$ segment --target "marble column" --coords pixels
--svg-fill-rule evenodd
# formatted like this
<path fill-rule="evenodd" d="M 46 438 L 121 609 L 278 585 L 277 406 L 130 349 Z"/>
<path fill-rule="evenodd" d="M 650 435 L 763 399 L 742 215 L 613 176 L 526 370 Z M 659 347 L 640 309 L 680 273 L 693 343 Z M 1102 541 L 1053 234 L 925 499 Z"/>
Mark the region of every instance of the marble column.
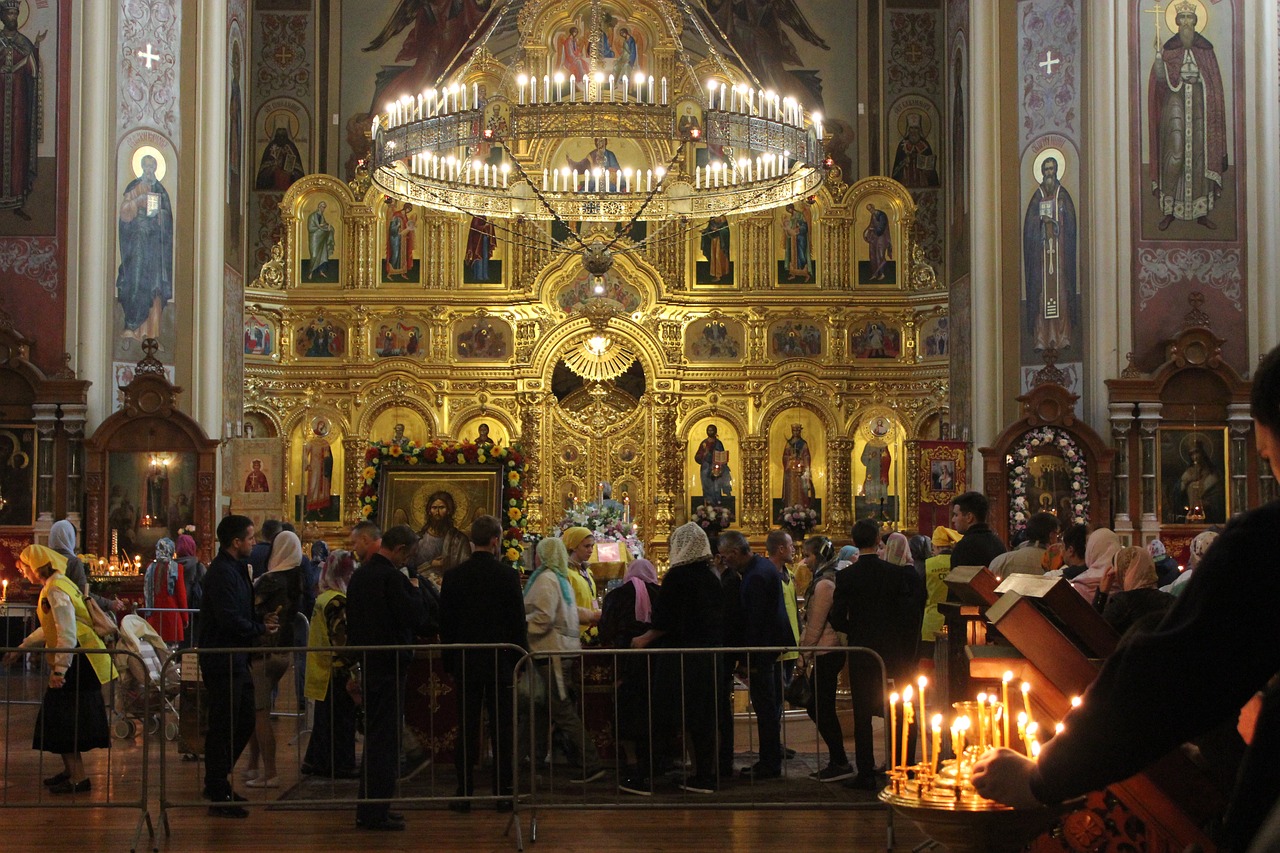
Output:
<path fill-rule="evenodd" d="M 196 79 L 197 122 L 195 171 L 196 191 L 194 231 L 201 236 L 195 243 L 195 274 L 193 298 L 191 412 L 208 436 L 223 437 L 223 309 L 224 293 L 225 188 L 227 169 L 227 36 L 227 0 L 202 0 L 198 5 L 198 72 Z"/>
<path fill-rule="evenodd" d="M 84 454 L 83 447 L 87 406 L 83 404 L 61 404 L 62 426 L 67 437 L 66 518 L 80 530 L 80 509 L 84 504 L 84 492 L 82 484 L 83 458 Z"/>
<path fill-rule="evenodd" d="M 1114 481 L 1114 495 L 1113 499 L 1114 515 L 1113 530 L 1127 541 L 1132 541 L 1133 526 L 1130 514 L 1130 483 L 1129 442 L 1133 424 L 1134 408 L 1131 402 L 1110 403 L 1109 408 L 1112 442 L 1115 455 L 1113 463 Z"/>
<path fill-rule="evenodd" d="M 1228 404 L 1227 411 L 1230 444 L 1229 457 L 1229 495 L 1231 516 L 1239 515 L 1250 508 L 1248 489 L 1248 473 L 1249 467 L 1248 436 L 1253 427 L 1253 422 L 1250 412 L 1250 405 L 1245 403 Z M 1262 467 L 1270 467 L 1264 462 L 1257 462 Z"/>
<path fill-rule="evenodd" d="M 1158 402 L 1143 402 L 1138 404 L 1138 408 L 1141 496 L 1139 529 L 1154 536 L 1160 525 L 1157 513 L 1159 483 L 1158 478 L 1156 444 L 1156 431 L 1161 419 L 1162 404 Z"/>
<path fill-rule="evenodd" d="M 54 447 L 54 436 L 57 420 L 57 405 L 53 403 L 34 403 L 33 407 L 33 418 L 38 436 L 37 451 L 35 463 L 37 472 L 36 529 L 47 531 L 54 521 L 54 478 L 55 474 Z"/>
<path fill-rule="evenodd" d="M 1247 267 L 1252 280 L 1247 290 L 1249 330 L 1250 373 L 1258 357 L 1280 342 L 1280 290 L 1268 276 L 1280 266 L 1280 211 L 1276 208 L 1274 181 L 1280 170 L 1280 150 L 1275 142 L 1280 138 L 1280 80 L 1276 72 L 1277 57 L 1280 53 L 1276 3 L 1245 2 L 1243 6 L 1246 95 L 1241 106 L 1248 118 L 1245 124 L 1245 171 L 1249 187 L 1246 196 L 1247 235 L 1246 246 Z"/>
<path fill-rule="evenodd" d="M 115 2 L 82 3 L 71 17 L 72 36 L 71 105 L 69 120 L 69 209 L 68 222 L 66 346 L 72 355 L 71 367 L 80 378 L 90 379 L 85 416 L 89 429 L 95 428 L 111 411 L 116 392 L 112 381 L 110 340 L 114 260 L 113 228 L 115 223 L 113 186 L 114 150 L 104 141 L 115 139 L 114 117 L 116 52 Z"/>
<path fill-rule="evenodd" d="M 1127 156 L 1130 140 L 1130 110 L 1137 109 L 1130 90 L 1129 4 L 1118 3 L 1090 3 L 1084 8 L 1084 105 L 1089 124 L 1083 139 L 1083 157 L 1087 165 L 1081 211 L 1081 244 L 1090 247 L 1081 255 L 1079 280 L 1084 283 L 1082 311 L 1088 318 L 1088 335 L 1083 389 L 1088 408 L 1080 413 L 1087 423 L 1101 425 L 1109 419 L 1107 379 L 1121 375 L 1132 347 L 1132 315 L 1130 291 L 1132 253 L 1130 183 L 1131 158 Z"/>
<path fill-rule="evenodd" d="M 1001 3 L 997 0 L 973 0 L 970 16 L 971 56 L 971 124 L 970 171 L 973 187 L 988 189 L 972 193 L 971 228 L 971 286 L 972 348 L 970 365 L 972 442 L 975 448 L 991 444 L 999 436 L 1006 413 L 1003 334 L 997 319 L 1003 317 L 1001 291 L 1002 280 L 999 188 L 1009 165 L 1001 160 L 1001 127 L 1000 92 L 1002 76 L 1008 72 L 1002 65 L 1000 37 Z M 972 466 L 972 489 L 982 491 L 982 466 Z"/>

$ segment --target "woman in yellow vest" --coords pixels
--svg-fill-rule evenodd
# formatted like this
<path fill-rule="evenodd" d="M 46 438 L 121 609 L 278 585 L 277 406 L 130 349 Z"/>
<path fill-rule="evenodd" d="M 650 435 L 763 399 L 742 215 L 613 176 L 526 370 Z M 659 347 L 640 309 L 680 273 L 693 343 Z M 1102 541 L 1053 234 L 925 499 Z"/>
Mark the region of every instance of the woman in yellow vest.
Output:
<path fill-rule="evenodd" d="M 355 756 L 356 706 L 347 689 L 348 674 L 341 658 L 330 652 L 308 652 L 306 666 L 305 697 L 315 701 L 313 729 L 301 769 L 304 774 L 338 778 L 358 778 Z M 352 554 L 344 550 L 335 550 L 326 559 L 319 584 L 320 593 L 316 600 L 310 622 L 308 645 L 315 648 L 347 645 L 346 590 L 356 566 Z"/>
<path fill-rule="evenodd" d="M 82 752 L 109 747 L 109 728 L 101 686 L 117 676 L 109 655 L 60 652 L 45 655 L 50 669 L 47 689 L 35 725 L 32 748 L 60 754 L 64 767 L 63 771 L 43 781 L 52 794 L 85 793 L 92 787 L 84 768 Z M 66 559 L 46 546 L 32 545 L 21 551 L 17 566 L 28 581 L 41 586 L 37 610 L 39 628 L 23 641 L 22 647 L 104 649 L 104 643 L 95 631 L 81 591 L 64 573 Z"/>
<path fill-rule="evenodd" d="M 590 567 L 595 541 L 590 529 L 583 527 L 570 527 L 562 532 L 561 537 L 569 557 L 568 579 L 575 595 L 575 600 L 583 616 L 580 620 L 580 639 L 584 646 L 598 644 L 598 624 L 600 616 L 600 602 L 596 583 Z"/>

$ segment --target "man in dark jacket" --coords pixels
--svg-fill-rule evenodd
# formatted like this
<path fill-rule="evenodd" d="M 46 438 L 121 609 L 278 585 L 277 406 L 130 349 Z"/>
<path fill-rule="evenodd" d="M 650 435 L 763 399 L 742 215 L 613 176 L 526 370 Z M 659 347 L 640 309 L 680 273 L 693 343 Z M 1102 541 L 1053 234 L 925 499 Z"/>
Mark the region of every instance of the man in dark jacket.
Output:
<path fill-rule="evenodd" d="M 719 773 L 724 779 L 734 774 L 734 712 L 733 707 L 736 667 L 744 662 L 740 653 L 727 652 L 717 655 L 717 724 L 719 739 Z M 718 543 L 724 534 L 720 534 L 712 541 L 713 565 L 720 574 L 723 608 L 723 647 L 745 646 L 745 617 L 741 597 L 741 574 L 720 556 Z"/>
<path fill-rule="evenodd" d="M 1082 700 L 1064 719 L 1065 730 L 1046 743 L 1037 763 L 1007 749 L 990 752 L 975 766 L 973 782 L 982 795 L 1020 808 L 1058 802 L 1129 777 L 1176 747 L 1238 717 L 1248 745 L 1217 844 L 1223 851 L 1274 850 L 1274 839 L 1254 838 L 1280 793 L 1280 690 L 1274 677 L 1280 669 L 1280 622 L 1275 615 L 1280 602 L 1280 574 L 1275 557 L 1276 530 L 1280 528 L 1280 502 L 1274 501 L 1235 517 L 1213 544 L 1184 590 L 1155 631 L 1127 639 L 1108 659 Z M 1280 349 L 1269 352 L 1254 372 L 1251 406 L 1257 451 L 1280 479 Z"/>
<path fill-rule="evenodd" d="M 347 590 L 348 642 L 350 646 L 410 646 L 417 635 L 431 632 L 416 576 L 411 578 L 400 570 L 417 544 L 417 537 L 407 525 L 398 525 L 382 534 L 374 523 L 365 521 L 353 527 L 352 542 L 378 542 L 377 551 L 362 556 L 360 567 L 354 574 Z M 403 816 L 391 813 L 388 802 L 366 802 L 394 797 L 399 771 L 400 730 L 407 673 L 414 654 L 409 650 L 354 652 L 359 669 L 353 671 L 353 682 L 361 690 L 365 716 L 366 733 L 357 812 L 357 827 L 374 830 L 404 830 Z"/>
<path fill-rule="evenodd" d="M 968 491 L 954 498 L 951 505 L 951 527 L 964 535 L 953 549 L 951 564 L 953 568 L 964 566 L 989 566 L 994 558 L 1008 550 L 987 524 L 989 502 L 983 494 L 975 491 Z"/>
<path fill-rule="evenodd" d="M 765 539 L 769 558 L 753 554 L 744 536 L 739 531 L 726 531 L 720 538 L 721 555 L 727 564 L 742 573 L 741 597 L 745 619 L 745 644 L 749 646 L 790 646 L 796 643 L 784 602 L 781 568 L 794 554 L 794 545 L 787 531 L 773 529 Z M 777 653 L 755 653 L 749 655 L 749 688 L 752 705 L 756 715 L 759 740 L 759 760 L 742 771 L 743 778 L 760 779 L 779 778 L 782 774 L 781 718 L 782 714 L 782 667 Z"/>
<path fill-rule="evenodd" d="M 904 661 L 903 625 L 916 625 L 912 583 L 917 577 L 912 566 L 896 566 L 875 555 L 880 533 L 878 522 L 863 518 L 852 527 L 853 544 L 859 549 L 859 559 L 837 574 L 829 620 L 833 627 L 846 633 L 849 647 L 863 647 L 874 650 L 883 660 L 887 676 L 901 678 L 910 662 Z M 853 716 L 856 776 L 844 782 L 845 787 L 873 791 L 876 787 L 872 717 L 884 714 L 883 680 L 879 665 L 865 653 L 849 652 L 849 668 Z M 895 754 L 900 747 L 894 743 Z"/>
<path fill-rule="evenodd" d="M 209 808 L 210 816 L 240 818 L 247 817 L 248 811 L 234 803 L 244 799 L 233 792 L 228 776 L 254 731 L 254 694 L 247 653 L 230 653 L 209 651 L 199 654 L 201 673 L 207 690 L 209 728 L 205 742 L 205 797 L 218 804 Z M 204 581 L 204 593 L 200 614 L 199 647 L 208 650 L 253 646 L 266 634 L 277 632 L 279 625 L 278 615 L 268 614 L 262 622 L 256 620 L 247 559 L 256 539 L 252 520 L 245 516 L 229 515 L 222 519 L 217 528 L 220 551 L 209 566 Z"/>
<path fill-rule="evenodd" d="M 248 561 L 252 569 L 252 579 L 256 580 L 260 576 L 266 573 L 274 539 L 284 528 L 283 524 L 277 519 L 268 519 L 263 522 L 262 527 L 248 557 Z"/>
<path fill-rule="evenodd" d="M 471 556 L 444 574 L 440 593 L 441 639 L 444 644 L 480 644 L 503 643 L 527 649 L 527 629 L 521 584 L 516 570 L 498 560 L 503 526 L 496 517 L 484 514 L 472 523 L 470 531 Z M 513 668 L 520 654 L 512 650 L 479 649 L 445 652 L 444 665 L 454 679 L 462 737 L 454 749 L 458 778 L 457 797 L 470 797 L 474 792 L 473 767 L 481 753 L 479 741 L 481 709 L 487 712 L 496 765 L 495 794 L 508 795 L 512 792 L 511 720 Z M 465 799 L 449 803 L 453 811 L 466 812 L 471 806 Z"/>

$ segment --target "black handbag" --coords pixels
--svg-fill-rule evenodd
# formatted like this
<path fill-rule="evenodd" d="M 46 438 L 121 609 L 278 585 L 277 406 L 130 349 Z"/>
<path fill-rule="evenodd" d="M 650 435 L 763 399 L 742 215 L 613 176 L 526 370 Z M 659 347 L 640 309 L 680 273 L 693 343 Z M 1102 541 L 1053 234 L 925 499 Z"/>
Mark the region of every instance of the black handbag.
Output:
<path fill-rule="evenodd" d="M 797 667 L 790 682 L 786 686 L 784 693 L 784 698 L 793 708 L 806 710 L 813 700 L 813 687 L 807 669 L 802 667 Z"/>

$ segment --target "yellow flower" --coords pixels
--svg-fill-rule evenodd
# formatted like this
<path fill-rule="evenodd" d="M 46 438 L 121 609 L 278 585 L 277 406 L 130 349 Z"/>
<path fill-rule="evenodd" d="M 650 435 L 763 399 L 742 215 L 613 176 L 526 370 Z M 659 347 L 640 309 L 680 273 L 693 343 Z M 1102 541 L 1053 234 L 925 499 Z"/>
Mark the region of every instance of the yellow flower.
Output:
<path fill-rule="evenodd" d="M 514 562 L 518 560 L 520 556 L 519 552 L 514 548 L 508 548 L 505 553 L 506 559 L 510 562 Z"/>
<path fill-rule="evenodd" d="M 519 520 L 522 515 L 521 509 L 515 507 L 511 507 L 507 513 L 509 518 L 513 521 Z"/>
<path fill-rule="evenodd" d="M 460 453 L 456 455 L 458 464 L 465 464 L 466 462 L 464 454 Z"/>
<path fill-rule="evenodd" d="M 483 463 L 487 461 L 487 458 L 482 451 L 477 454 L 477 462 Z"/>
<path fill-rule="evenodd" d="M 408 456 L 408 464 L 413 465 L 418 464 L 419 460 L 417 456 Z"/>
<path fill-rule="evenodd" d="M 362 472 L 362 476 L 365 480 L 370 481 L 376 476 L 376 469 L 372 466 L 366 466 Z"/>
<path fill-rule="evenodd" d="M 508 480 L 510 484 L 514 485 L 519 483 L 520 477 L 519 473 L 512 471 L 508 475 Z"/>
<path fill-rule="evenodd" d="M 361 512 L 363 517 L 368 518 L 372 513 L 373 509 L 372 505 L 366 504 L 361 508 Z"/>
<path fill-rule="evenodd" d="M 389 454 L 394 457 L 402 455 L 403 449 L 398 444 L 392 445 L 389 449 Z"/>
<path fill-rule="evenodd" d="M 444 458 L 443 453 L 437 452 L 435 460 L 438 463 L 444 463 Z"/>

